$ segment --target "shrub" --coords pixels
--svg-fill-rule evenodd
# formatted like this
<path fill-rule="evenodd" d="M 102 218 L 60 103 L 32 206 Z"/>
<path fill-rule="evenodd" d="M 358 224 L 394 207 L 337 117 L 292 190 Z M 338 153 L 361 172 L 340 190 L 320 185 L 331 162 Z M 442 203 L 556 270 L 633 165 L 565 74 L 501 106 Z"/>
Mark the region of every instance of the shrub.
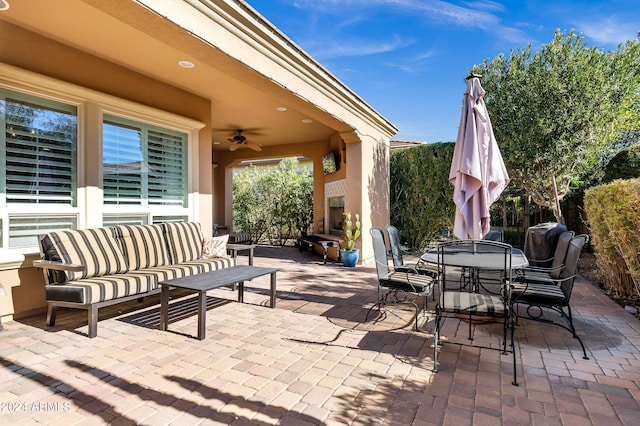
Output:
<path fill-rule="evenodd" d="M 402 231 L 403 241 L 410 250 L 417 251 L 423 249 L 444 230 L 452 229 L 455 210 L 455 205 L 452 200 L 453 194 L 453 188 L 448 179 L 455 143 L 433 143 L 405 149 L 392 150 L 390 160 L 390 203 L 391 223 Z"/>
<path fill-rule="evenodd" d="M 591 232 L 593 244 L 596 250 L 597 262 L 605 281 L 605 289 L 615 296 L 627 297 L 640 295 L 640 208 L 640 179 L 618 180 L 611 183 L 594 187 L 585 192 L 585 209 Z"/>
<path fill-rule="evenodd" d="M 284 245 L 288 239 L 294 238 L 309 231 L 313 220 L 313 178 L 307 167 L 300 169 L 298 161 L 294 158 L 285 158 L 276 167 L 262 168 L 250 167 L 233 177 L 233 201 L 234 223 L 241 231 L 249 233 L 253 241 L 260 241 L 264 238 L 268 238 L 274 244 Z"/>
<path fill-rule="evenodd" d="M 605 168 L 603 182 L 610 182 L 616 179 L 631 179 L 640 177 L 640 143 L 629 147 L 622 150 L 611 159 Z"/>

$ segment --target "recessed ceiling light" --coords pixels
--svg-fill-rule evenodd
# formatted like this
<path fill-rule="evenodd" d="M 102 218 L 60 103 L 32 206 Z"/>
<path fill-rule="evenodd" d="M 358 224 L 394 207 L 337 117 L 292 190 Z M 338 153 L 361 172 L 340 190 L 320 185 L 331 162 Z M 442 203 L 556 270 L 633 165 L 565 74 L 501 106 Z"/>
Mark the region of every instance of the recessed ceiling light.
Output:
<path fill-rule="evenodd" d="M 0 0 L 0 11 L 4 11 L 9 9 L 10 7 L 9 2 L 6 0 Z"/>
<path fill-rule="evenodd" d="M 276 108 L 276 110 L 282 112 L 287 111 L 287 108 L 283 106 L 280 106 Z"/>
<path fill-rule="evenodd" d="M 313 122 L 313 120 L 312 119 L 306 118 L 307 119 L 303 119 L 302 122 L 306 124 L 309 124 Z"/>
<path fill-rule="evenodd" d="M 178 63 L 180 67 L 191 69 L 189 68 L 193 68 L 196 66 L 191 62 L 186 60 L 182 60 Z"/>
<path fill-rule="evenodd" d="M 214 146 L 215 145 L 218 145 L 222 142 L 217 141 L 213 141 Z"/>

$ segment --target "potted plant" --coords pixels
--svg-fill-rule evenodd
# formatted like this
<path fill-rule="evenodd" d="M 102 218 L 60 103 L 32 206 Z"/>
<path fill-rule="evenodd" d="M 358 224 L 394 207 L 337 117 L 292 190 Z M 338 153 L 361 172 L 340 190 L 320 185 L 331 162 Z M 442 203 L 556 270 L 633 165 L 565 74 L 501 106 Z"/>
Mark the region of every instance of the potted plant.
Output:
<path fill-rule="evenodd" d="M 356 244 L 356 240 L 360 237 L 361 233 L 360 229 L 361 225 L 359 219 L 359 214 L 355 214 L 355 225 L 352 221 L 352 216 L 351 212 L 343 212 L 342 237 L 344 241 L 344 248 L 340 249 L 340 256 L 344 266 L 351 267 L 355 266 L 359 257 L 359 249 L 355 248 Z"/>

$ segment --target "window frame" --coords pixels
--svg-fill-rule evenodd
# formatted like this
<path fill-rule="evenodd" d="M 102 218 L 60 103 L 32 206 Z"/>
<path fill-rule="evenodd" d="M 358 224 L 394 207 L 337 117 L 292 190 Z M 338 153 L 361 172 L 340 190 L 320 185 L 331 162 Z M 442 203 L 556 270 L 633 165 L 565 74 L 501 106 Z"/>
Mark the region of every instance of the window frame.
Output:
<path fill-rule="evenodd" d="M 0 261 L 4 257 L 1 253 L 31 253 L 37 246 L 30 245 L 11 247 L 10 242 L 13 237 L 11 231 L 11 219 L 19 221 L 28 218 L 41 219 L 46 218 L 53 219 L 57 217 L 74 217 L 77 226 L 80 214 L 82 168 L 81 161 L 83 150 L 81 139 L 83 127 L 84 111 L 82 102 L 76 97 L 56 95 L 46 90 L 38 91 L 29 90 L 24 88 L 3 84 L 0 80 L 0 89 L 3 93 L 3 98 L 16 98 L 16 100 L 42 108 L 49 108 L 53 110 L 75 109 L 76 124 L 75 171 L 75 194 L 72 194 L 72 201 L 67 204 L 63 203 L 42 204 L 38 203 L 7 203 L 6 192 L 0 193 L 0 208 L 5 212 L 0 214 Z M 0 160 L 5 161 L 7 155 L 4 146 Z M 46 205 L 47 214 L 43 214 L 36 211 L 41 210 Z M 2 133 L 6 128 L 6 122 L 2 119 Z M 4 172 L 1 179 L 6 179 Z M 6 188 L 3 183 L 2 187 Z"/>
<path fill-rule="evenodd" d="M 104 136 L 102 132 L 104 122 L 114 118 L 121 120 L 126 126 L 138 123 L 158 129 L 164 129 L 174 132 L 186 134 L 186 189 L 185 206 L 150 205 L 129 205 L 105 204 L 103 194 L 100 200 L 103 217 L 119 215 L 128 216 L 147 216 L 150 223 L 155 223 L 154 217 L 158 216 L 181 217 L 187 217 L 191 220 L 197 220 L 198 212 L 195 194 L 194 182 L 198 181 L 199 170 L 196 152 L 199 128 L 204 126 L 203 124 L 198 128 L 177 126 L 175 121 L 160 122 L 152 116 L 140 113 L 140 111 L 124 111 L 120 108 L 116 109 L 112 107 L 101 107 L 100 114 L 100 188 L 102 193 L 104 189 L 103 174 L 103 152 Z"/>
<path fill-rule="evenodd" d="M 38 206 L 34 204 L 3 207 L 4 214 L 0 213 L 0 237 L 8 242 L 8 219 L 13 216 L 22 218 L 27 217 L 41 217 L 74 214 L 76 218 L 77 229 L 102 227 L 104 215 L 140 216 L 150 214 L 139 209 L 115 209 L 94 208 L 97 205 L 103 206 L 102 157 L 102 122 L 104 114 L 115 116 L 187 134 L 186 179 L 187 194 L 185 208 L 173 209 L 164 209 L 154 214 L 158 216 L 187 218 L 198 222 L 200 213 L 199 198 L 199 163 L 198 152 L 200 145 L 200 130 L 205 127 L 204 123 L 197 120 L 86 88 L 21 69 L 0 64 L 0 88 L 47 100 L 75 106 L 77 113 L 76 207 L 71 208 L 52 205 L 44 215 L 36 211 Z M 17 267 L 30 266 L 27 259 L 35 259 L 39 250 L 37 246 L 9 249 L 5 244 L 0 249 L 0 270 L 12 269 Z M 149 223 L 153 223 L 153 217 L 149 215 Z"/>
<path fill-rule="evenodd" d="M 154 195 L 154 185 L 158 181 L 150 173 L 140 172 L 140 195 L 137 203 L 133 197 L 130 202 L 119 202 L 117 197 L 111 202 L 107 202 L 103 196 L 103 208 L 108 209 L 112 206 L 124 206 L 131 205 L 149 211 L 152 216 L 158 216 L 153 212 L 160 210 L 162 214 L 171 205 L 183 209 L 188 209 L 188 189 L 187 184 L 189 148 L 188 143 L 188 136 L 185 132 L 181 132 L 165 127 L 161 127 L 118 117 L 105 115 L 102 125 L 103 133 L 103 143 L 105 138 L 104 133 L 105 125 L 109 124 L 124 129 L 140 132 L 139 142 L 141 167 L 151 167 L 153 163 L 152 156 L 151 140 L 153 135 L 164 133 L 178 141 L 181 145 L 180 165 L 175 170 L 181 175 L 179 192 L 182 194 L 175 203 L 159 203 L 160 198 Z M 168 142 L 164 147 L 166 151 L 170 150 L 171 146 Z M 103 160 L 103 191 L 105 190 L 104 179 L 104 157 Z M 166 170 L 171 171 L 168 167 Z M 104 143 L 103 151 L 104 156 Z"/>

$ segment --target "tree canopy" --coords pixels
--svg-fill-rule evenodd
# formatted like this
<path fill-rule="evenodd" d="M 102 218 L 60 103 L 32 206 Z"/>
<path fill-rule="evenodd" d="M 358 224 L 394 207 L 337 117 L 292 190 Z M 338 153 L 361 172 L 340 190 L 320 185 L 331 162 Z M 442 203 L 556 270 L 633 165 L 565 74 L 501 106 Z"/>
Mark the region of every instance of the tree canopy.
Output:
<path fill-rule="evenodd" d="M 570 186 L 586 176 L 592 175 L 604 152 L 618 139 L 621 132 L 638 129 L 640 122 L 640 42 L 635 40 L 619 46 L 615 51 L 603 51 L 595 47 L 588 47 L 582 36 L 557 30 L 554 39 L 534 53 L 531 45 L 525 48 L 511 51 L 508 58 L 502 54 L 473 67 L 473 72 L 483 75 L 482 84 L 487 93 L 485 99 L 491 118 L 496 138 L 513 183 L 525 190 L 536 204 L 552 208 L 557 221 L 563 220 L 559 202 L 570 191 Z"/>

